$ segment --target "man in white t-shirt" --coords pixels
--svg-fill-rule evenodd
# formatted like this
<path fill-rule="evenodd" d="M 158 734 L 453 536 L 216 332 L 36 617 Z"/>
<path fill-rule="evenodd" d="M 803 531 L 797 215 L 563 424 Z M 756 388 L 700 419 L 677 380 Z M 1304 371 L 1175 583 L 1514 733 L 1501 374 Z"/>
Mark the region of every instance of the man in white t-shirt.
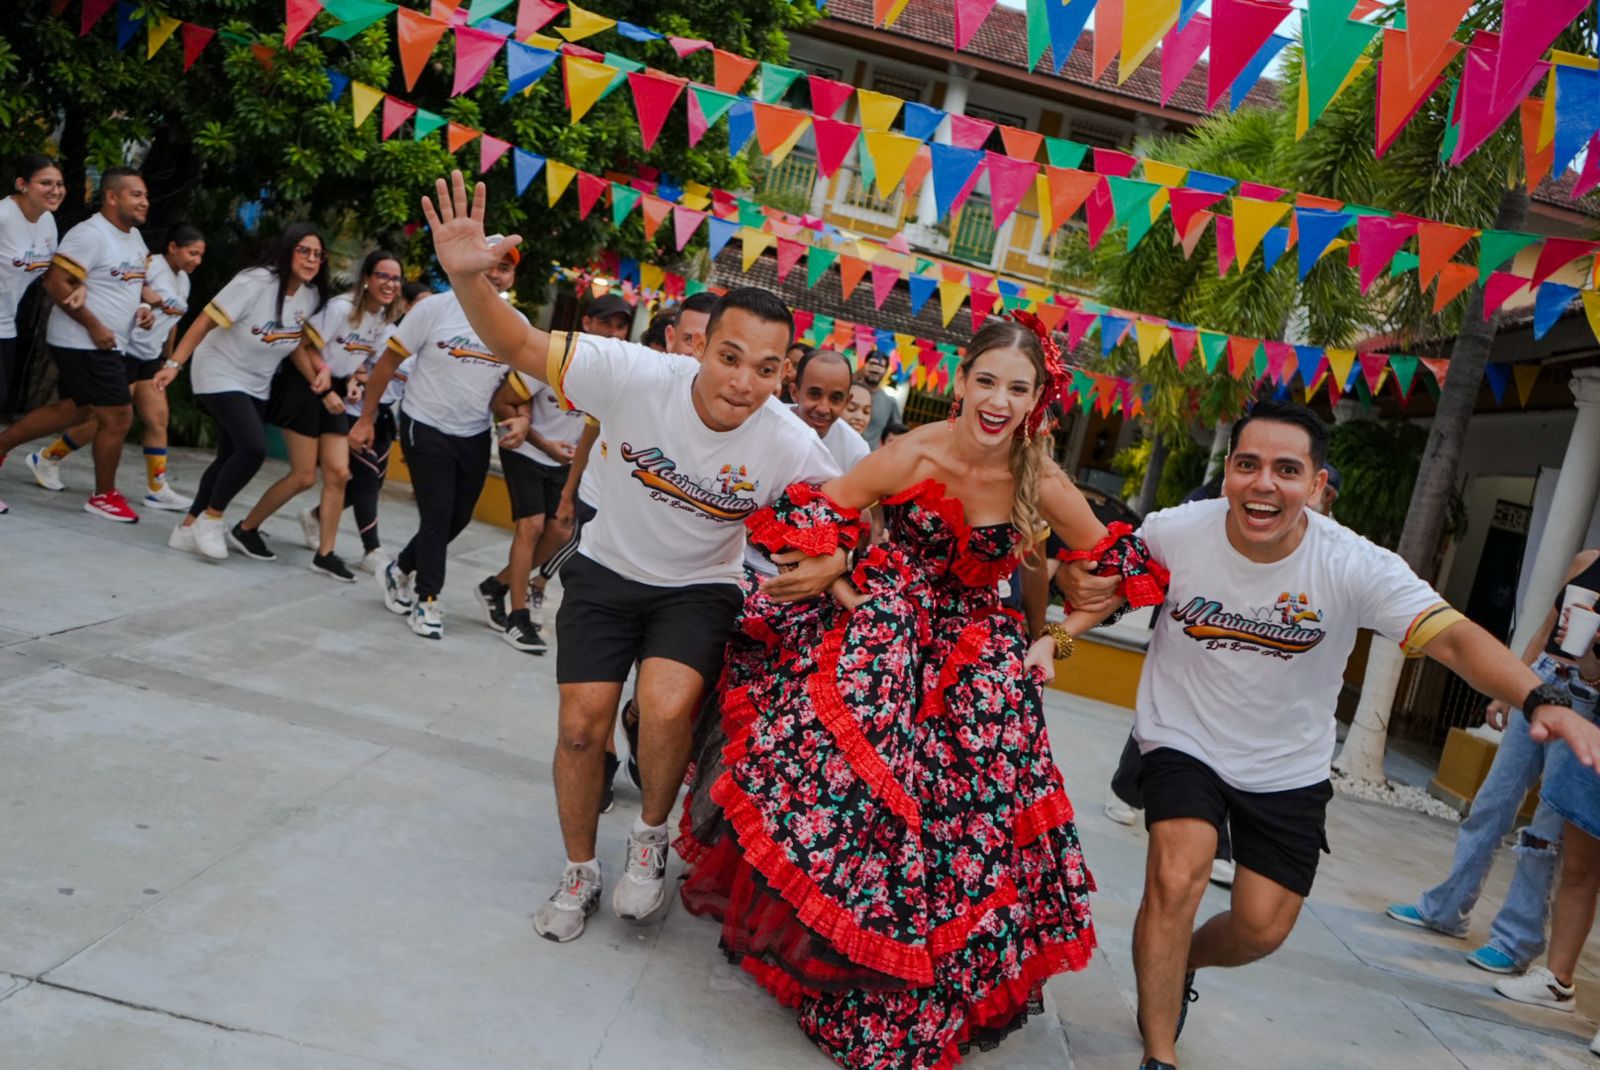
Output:
<path fill-rule="evenodd" d="M 457 171 L 424 206 L 438 256 L 472 325 L 498 358 L 552 386 L 560 398 L 600 420 L 600 438 L 590 459 L 600 502 L 576 555 L 565 568 L 557 637 L 581 636 L 581 642 L 559 642 L 557 674 L 562 698 L 554 772 L 567 864 L 559 890 L 535 913 L 535 932 L 558 943 L 577 938 L 600 901 L 601 880 L 595 845 L 606 743 L 624 680 L 639 660 L 643 810 L 629 837 L 626 869 L 613 898 L 613 910 L 625 919 L 644 920 L 664 904 L 667 824 L 690 755 L 692 717 L 703 689 L 714 683 L 738 607 L 745 518 L 774 499 L 792 482 L 826 479 L 838 470 L 817 438 L 788 414 L 765 406 L 776 390 L 794 325 L 787 306 L 768 291 L 745 287 L 723 296 L 709 321 L 707 346 L 699 364 L 665 359 L 645 347 L 585 335 L 549 334 L 532 327 L 501 305 L 483 274 L 497 258 L 481 226 L 487 196 L 481 182 L 470 205 L 463 178 Z M 822 558 L 785 555 L 794 567 L 763 585 L 774 598 L 792 600 L 822 593 L 846 568 L 844 552 Z"/>
<path fill-rule="evenodd" d="M 131 331 L 155 324 L 151 305 L 161 300 L 145 286 L 148 251 L 137 227 L 143 224 L 148 212 L 148 194 L 143 178 L 131 168 L 110 167 L 101 175 L 101 210 L 69 231 L 58 247 L 42 283 L 53 303 L 46 338 L 59 371 L 59 401 L 34 410 L 0 434 L 0 464 L 11 449 L 28 441 L 67 430 L 95 417 L 94 449 L 96 492 L 85 504 L 85 511 L 114 522 L 135 523 L 139 518 L 115 485 L 124 440 L 133 418 L 125 353 Z M 80 288 L 85 292 L 81 301 L 74 294 Z"/>
<path fill-rule="evenodd" d="M 1145 890 L 1134 932 L 1134 956 L 1146 1057 L 1141 1070 L 1166 1070 L 1176 1065 L 1174 1050 L 1199 967 L 1244 965 L 1272 953 L 1289 934 L 1313 882 L 1320 852 L 1327 849 L 1324 827 L 1335 735 L 1334 711 L 1348 657 L 1359 629 L 1367 628 L 1441 662 L 1478 690 L 1533 710 L 1537 733 L 1562 735 L 1591 760 L 1600 760 L 1600 731 L 1569 709 L 1566 693 L 1553 690 L 1491 635 L 1456 612 L 1397 556 L 1308 508 L 1324 491 L 1327 430 L 1315 414 L 1301 405 L 1262 401 L 1235 424 L 1220 499 L 1191 503 L 1147 516 L 1139 534 L 1172 576 L 1144 664 L 1136 705 L 1135 734 L 1144 758 L 1139 782 L 1149 836 Z M 1224 822 L 1230 827 L 1237 868 L 1231 907 L 1190 933 Z M 1069 582 L 1073 606 L 1086 609 L 1095 601 L 1093 585 Z"/>

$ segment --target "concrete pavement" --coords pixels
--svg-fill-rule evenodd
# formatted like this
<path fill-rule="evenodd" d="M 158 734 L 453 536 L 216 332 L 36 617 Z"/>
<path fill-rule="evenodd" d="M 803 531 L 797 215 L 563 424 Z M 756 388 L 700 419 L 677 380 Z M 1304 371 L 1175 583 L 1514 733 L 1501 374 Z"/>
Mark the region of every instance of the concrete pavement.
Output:
<path fill-rule="evenodd" d="M 425 643 L 384 610 L 369 576 L 349 587 L 312 574 L 291 513 L 265 526 L 280 560 L 207 563 L 164 547 L 174 517 L 149 510 L 136 527 L 117 527 L 80 511 L 90 478 L 86 456 L 65 465 L 66 495 L 35 489 L 19 454 L 0 473 L 0 610 L 0 1053 L 0 1065 L 65 1070 L 282 1067 L 297 1070 L 638 1067 L 660 1070 L 826 1067 L 786 1013 L 718 956 L 715 927 L 673 907 L 661 923 L 635 928 L 601 910 L 580 942 L 559 947 L 533 937 L 528 921 L 562 870 L 547 761 L 554 742 L 554 661 L 517 653 L 482 626 L 469 587 L 501 563 L 506 534 L 476 524 L 456 543 L 445 597 L 446 639 Z M 1455 829 L 1435 820 L 1340 798 L 1331 809 L 1332 855 L 1289 946 L 1264 964 L 1203 976 L 1182 1049 L 1185 1068 L 1597 1068 L 1586 1048 L 1600 1010 L 1600 953 L 1590 941 L 1577 1016 L 1556 1015 L 1502 1001 L 1460 955 L 1475 945 L 1396 926 L 1379 913 L 1444 872 Z M 1127 712 L 1049 693 L 1048 718 L 1100 890 L 1094 904 L 1103 951 L 1085 973 L 1051 982 L 1046 1016 L 970 1066 L 1131 1070 L 1138 1060 L 1128 943 L 1142 875 L 1143 833 L 1112 824 L 1099 811 L 1127 726 Z M 616 811 L 602 819 L 601 861 L 614 880 L 638 795 L 621 776 Z M 403 487 L 384 500 L 384 541 L 397 549 L 416 526 Z M 172 463 L 176 486 L 191 488 L 205 457 L 179 450 Z M 248 489 L 235 515 L 282 470 L 275 463 Z M 1508 866 L 1493 875 L 1485 902 L 1499 901 Z M 130 450 L 123 485 L 133 486 L 143 466 Z M 347 520 L 341 546 L 352 561 L 359 545 Z M 1206 913 L 1226 901 L 1213 889 Z"/>

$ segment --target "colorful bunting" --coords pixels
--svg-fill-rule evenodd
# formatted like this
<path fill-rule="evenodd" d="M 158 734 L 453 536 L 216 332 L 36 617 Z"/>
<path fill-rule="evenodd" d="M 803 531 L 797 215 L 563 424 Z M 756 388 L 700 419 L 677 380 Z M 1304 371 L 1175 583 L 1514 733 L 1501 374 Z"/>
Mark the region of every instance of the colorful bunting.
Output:
<path fill-rule="evenodd" d="M 674 104 L 683 92 L 685 83 L 651 72 L 631 72 L 627 75 L 638 120 L 643 147 L 647 152 L 652 149 Z"/>

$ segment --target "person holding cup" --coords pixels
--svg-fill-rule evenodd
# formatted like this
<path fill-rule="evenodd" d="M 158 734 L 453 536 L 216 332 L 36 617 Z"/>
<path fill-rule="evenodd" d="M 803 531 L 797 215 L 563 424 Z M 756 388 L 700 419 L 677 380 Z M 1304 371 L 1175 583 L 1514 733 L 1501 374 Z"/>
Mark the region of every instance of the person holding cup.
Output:
<path fill-rule="evenodd" d="M 1412 903 L 1391 904 L 1385 913 L 1393 920 L 1465 939 L 1469 918 L 1492 865 L 1499 844 L 1513 824 L 1527 792 L 1538 782 L 1546 766 L 1546 747 L 1532 738 L 1526 711 L 1511 709 L 1501 700 L 1488 706 L 1485 717 L 1490 726 L 1503 731 L 1498 751 L 1459 831 L 1450 874 Z M 1545 926 L 1565 825 L 1562 815 L 1542 801 L 1518 838 L 1514 874 L 1504 903 L 1492 923 L 1489 942 L 1466 955 L 1468 963 L 1495 974 L 1522 974 L 1545 949 Z M 1584 550 L 1573 559 L 1564 588 L 1522 657 L 1545 683 L 1568 690 L 1574 711 L 1592 718 L 1600 695 L 1600 663 L 1583 642 L 1585 636 L 1568 625 L 1575 612 L 1592 648 L 1600 586 L 1600 550 Z"/>

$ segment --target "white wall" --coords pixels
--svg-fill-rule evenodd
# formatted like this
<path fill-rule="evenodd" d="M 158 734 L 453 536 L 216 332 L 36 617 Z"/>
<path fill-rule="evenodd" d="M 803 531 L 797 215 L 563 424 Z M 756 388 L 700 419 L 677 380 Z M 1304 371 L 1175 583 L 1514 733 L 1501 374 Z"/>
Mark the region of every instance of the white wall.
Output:
<path fill-rule="evenodd" d="M 1468 514 L 1468 530 L 1451 552 L 1441 592 L 1452 605 L 1463 608 L 1468 601 L 1484 543 L 1497 501 L 1504 500 L 1527 506 L 1533 499 L 1535 480 L 1529 476 L 1485 476 L 1469 479 L 1464 496 Z"/>

